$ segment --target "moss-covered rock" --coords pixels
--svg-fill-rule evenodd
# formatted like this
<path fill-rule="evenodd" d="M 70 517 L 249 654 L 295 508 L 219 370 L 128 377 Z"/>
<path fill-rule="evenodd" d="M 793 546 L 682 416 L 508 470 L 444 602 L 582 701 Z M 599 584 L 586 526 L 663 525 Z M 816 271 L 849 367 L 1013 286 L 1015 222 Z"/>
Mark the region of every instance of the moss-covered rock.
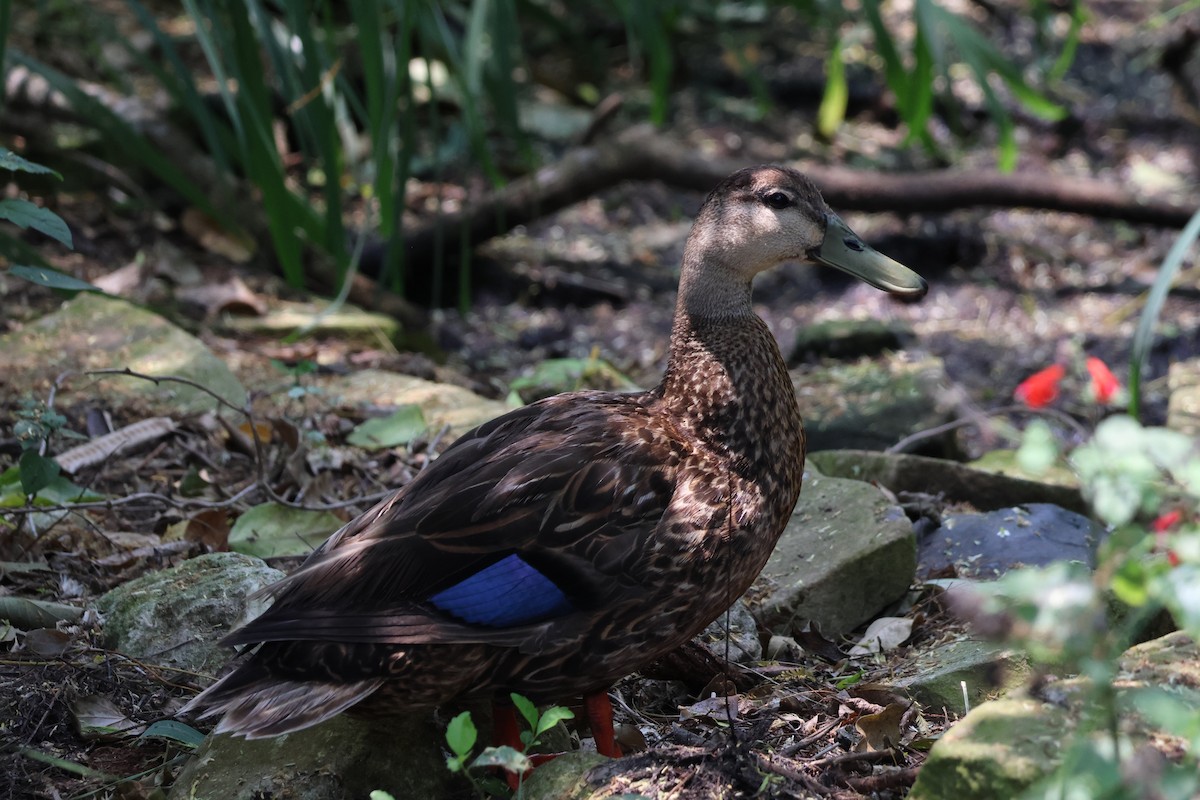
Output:
<path fill-rule="evenodd" d="M 265 607 L 264 602 L 249 599 L 258 590 L 282 578 L 283 573 L 268 566 L 260 559 L 236 553 L 213 553 L 188 560 L 173 568 L 149 573 L 115 588 L 98 599 L 95 606 L 104 616 L 104 638 L 106 646 L 137 658 L 187 671 L 215 674 L 233 654 L 229 649 L 219 645 L 219 639 L 241 622 L 259 614 Z"/>
<path fill-rule="evenodd" d="M 761 620 L 776 632 L 784 633 L 809 620 L 817 621 L 824 633 L 834 635 L 846 632 L 872 618 L 885 606 L 903 596 L 913 581 L 916 565 L 916 548 L 913 528 L 906 515 L 875 487 L 860 481 L 827 477 L 810 468 L 806 473 L 802 495 L 775 550 L 749 597 Z"/>
<path fill-rule="evenodd" d="M 246 402 L 247 393 L 223 361 L 213 354 L 200 340 L 156 314 L 122 299 L 93 293 L 82 293 L 64 304 L 60 310 L 46 316 L 16 332 L 0 337 L 0 371 L 13 385 L 22 386 L 39 395 L 63 372 L 126 368 L 153 376 L 173 376 L 189 379 L 238 407 Z M 153 382 L 130 377 L 78 378 L 69 387 L 91 398 L 103 396 L 111 406 L 134 402 L 146 413 L 170 416 L 212 409 L 218 405 L 213 397 L 194 387 L 174 382 Z M 71 395 L 69 390 L 60 397 L 60 402 Z"/>

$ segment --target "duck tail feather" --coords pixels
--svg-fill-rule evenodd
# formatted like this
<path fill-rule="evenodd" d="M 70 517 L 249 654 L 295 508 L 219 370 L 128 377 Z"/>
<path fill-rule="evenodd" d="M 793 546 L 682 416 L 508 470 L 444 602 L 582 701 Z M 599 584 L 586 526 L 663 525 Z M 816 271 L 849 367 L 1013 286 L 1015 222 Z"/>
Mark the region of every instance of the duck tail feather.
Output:
<path fill-rule="evenodd" d="M 361 701 L 378 689 L 384 678 L 373 678 L 350 683 L 288 680 L 270 676 L 265 670 L 251 662 L 225 677 L 191 700 L 181 711 L 180 715 L 196 715 L 197 719 L 224 715 L 214 730 L 215 734 L 229 733 L 250 739 L 267 738 L 298 731 L 329 719 Z"/>

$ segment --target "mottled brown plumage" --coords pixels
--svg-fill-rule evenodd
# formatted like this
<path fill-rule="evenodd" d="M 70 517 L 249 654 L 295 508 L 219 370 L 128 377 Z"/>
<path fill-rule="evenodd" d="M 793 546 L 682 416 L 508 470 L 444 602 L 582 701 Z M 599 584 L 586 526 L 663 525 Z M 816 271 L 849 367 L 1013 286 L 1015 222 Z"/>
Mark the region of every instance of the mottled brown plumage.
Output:
<path fill-rule="evenodd" d="M 270 589 L 276 601 L 266 613 L 229 637 L 227 642 L 258 647 L 236 669 L 193 701 L 189 709 L 224 715 L 217 729 L 253 737 L 277 735 L 314 724 L 358 703 L 384 709 L 519 692 L 537 701 L 555 701 L 598 691 L 687 641 L 742 594 L 766 563 L 800 492 L 804 455 L 803 424 L 784 361 L 767 327 L 751 310 L 751 281 L 756 274 L 788 259 L 830 263 L 896 294 L 922 294 L 921 278 L 863 245 L 825 205 L 810 181 L 789 168 L 761 167 L 737 172 L 716 188 L 703 205 L 686 246 L 667 371 L 660 386 L 643 393 L 579 392 L 555 396 L 499 417 L 464 435 L 405 488 L 343 528 L 319 548 L 298 571 Z"/>

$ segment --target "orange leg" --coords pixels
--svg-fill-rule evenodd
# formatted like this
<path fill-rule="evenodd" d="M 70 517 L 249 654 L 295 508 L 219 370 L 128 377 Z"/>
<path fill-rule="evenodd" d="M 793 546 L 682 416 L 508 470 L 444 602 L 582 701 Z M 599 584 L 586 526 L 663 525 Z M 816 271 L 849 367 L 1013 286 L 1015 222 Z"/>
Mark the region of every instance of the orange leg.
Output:
<path fill-rule="evenodd" d="M 618 759 L 622 754 L 619 746 L 615 740 L 613 710 L 607 692 L 599 692 L 583 696 L 584 708 L 599 754 Z"/>
<path fill-rule="evenodd" d="M 496 746 L 510 746 L 518 750 L 523 750 L 523 745 L 520 739 L 520 732 L 516 716 L 515 706 L 495 704 L 493 708 L 493 738 Z"/>
<path fill-rule="evenodd" d="M 515 708 L 510 705 L 493 704 L 493 739 L 496 746 L 509 746 L 522 751 L 524 746 L 520 739 L 520 732 L 517 721 Z M 520 780 L 519 776 L 504 769 L 504 777 L 510 788 L 515 791 L 518 789 Z"/>

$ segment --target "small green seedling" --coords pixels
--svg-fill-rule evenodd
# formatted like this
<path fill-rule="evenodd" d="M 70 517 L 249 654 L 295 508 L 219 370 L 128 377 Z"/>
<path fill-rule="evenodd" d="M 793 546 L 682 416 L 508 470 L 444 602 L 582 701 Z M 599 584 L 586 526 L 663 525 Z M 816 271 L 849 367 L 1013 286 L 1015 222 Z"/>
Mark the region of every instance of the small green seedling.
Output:
<path fill-rule="evenodd" d="M 450 772 L 462 773 L 480 798 L 484 797 L 486 793 L 495 794 L 503 785 L 493 779 L 479 779 L 472 772 L 476 770 L 497 767 L 517 776 L 518 784 L 515 798 L 522 797 L 521 780 L 532 765 L 525 751 L 539 743 L 542 735 L 563 720 L 573 718 L 573 711 L 554 705 L 541 714 L 532 701 L 513 692 L 510 696 L 515 706 L 528 725 L 528 729 L 521 732 L 522 751 L 509 746 L 486 747 L 472 760 L 472 755 L 478 739 L 478 732 L 469 712 L 464 711 L 453 718 L 447 726 L 446 741 L 451 754 L 445 759 Z M 382 796 L 371 800 L 389 800 Z"/>

